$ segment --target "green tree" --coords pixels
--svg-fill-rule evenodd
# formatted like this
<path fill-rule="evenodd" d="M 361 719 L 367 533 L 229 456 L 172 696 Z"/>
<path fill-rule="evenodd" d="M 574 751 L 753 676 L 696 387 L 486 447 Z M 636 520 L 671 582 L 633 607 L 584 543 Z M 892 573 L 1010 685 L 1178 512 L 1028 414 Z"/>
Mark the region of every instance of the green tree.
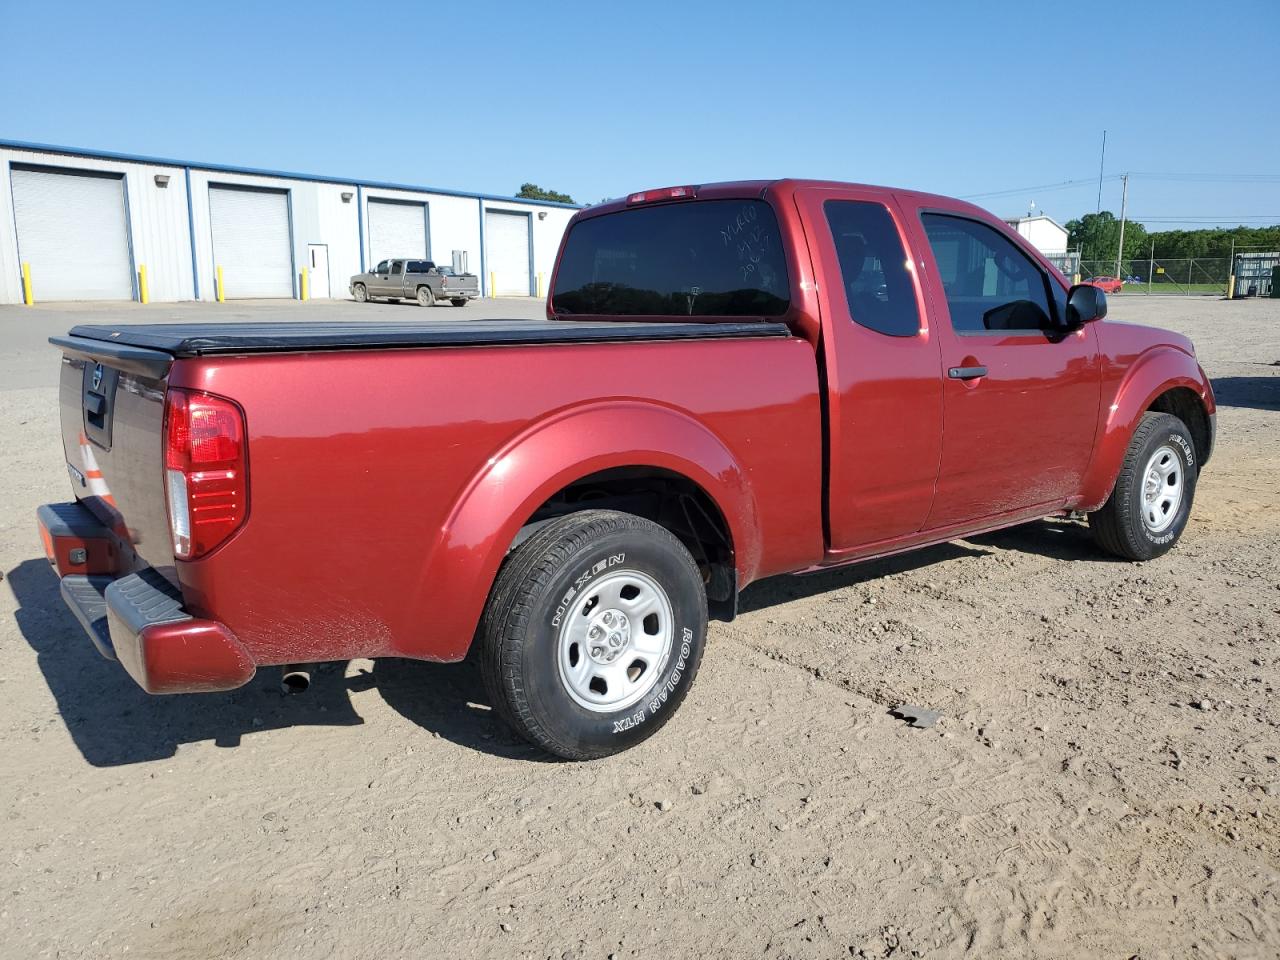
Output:
<path fill-rule="evenodd" d="M 1068 236 L 1069 249 L 1080 249 L 1083 261 L 1116 259 L 1120 238 L 1120 222 L 1109 210 L 1067 221 Z M 1135 221 L 1126 221 L 1124 233 L 1124 251 L 1122 259 L 1143 258 L 1149 251 L 1150 237 L 1144 225 Z"/>
<path fill-rule="evenodd" d="M 520 189 L 516 196 L 520 198 L 552 201 L 573 204 L 572 196 L 552 190 L 546 190 L 532 183 L 527 182 L 522 184 Z"/>

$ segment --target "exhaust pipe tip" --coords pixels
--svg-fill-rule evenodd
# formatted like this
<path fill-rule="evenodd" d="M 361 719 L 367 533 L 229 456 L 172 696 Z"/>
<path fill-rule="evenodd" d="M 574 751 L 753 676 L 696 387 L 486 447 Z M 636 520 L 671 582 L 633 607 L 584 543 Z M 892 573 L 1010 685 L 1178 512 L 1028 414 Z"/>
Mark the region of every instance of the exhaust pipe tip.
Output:
<path fill-rule="evenodd" d="M 284 694 L 289 695 L 304 693 L 308 688 L 311 680 L 311 674 L 309 666 L 303 665 L 287 665 L 282 668 L 281 689 Z"/>

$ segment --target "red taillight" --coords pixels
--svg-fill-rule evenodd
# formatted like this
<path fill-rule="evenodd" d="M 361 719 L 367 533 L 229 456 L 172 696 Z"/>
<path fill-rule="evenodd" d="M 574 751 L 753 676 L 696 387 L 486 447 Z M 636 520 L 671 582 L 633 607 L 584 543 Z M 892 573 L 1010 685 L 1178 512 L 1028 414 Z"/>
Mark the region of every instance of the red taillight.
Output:
<path fill-rule="evenodd" d="M 694 199 L 697 189 L 693 186 L 678 186 L 639 192 L 629 195 L 626 202 L 629 205 L 667 200 L 684 199 Z"/>
<path fill-rule="evenodd" d="M 239 528 L 247 515 L 247 454 L 243 413 L 230 399 L 172 387 L 167 391 L 164 434 L 165 480 L 169 519 L 175 556 L 181 559 L 196 559 L 206 554 L 224 542 Z"/>

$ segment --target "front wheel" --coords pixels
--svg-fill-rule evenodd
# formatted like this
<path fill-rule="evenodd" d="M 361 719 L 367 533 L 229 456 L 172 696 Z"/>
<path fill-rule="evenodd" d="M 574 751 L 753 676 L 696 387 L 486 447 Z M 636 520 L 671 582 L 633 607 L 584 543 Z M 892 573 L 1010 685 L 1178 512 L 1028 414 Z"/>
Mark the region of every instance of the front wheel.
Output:
<path fill-rule="evenodd" d="M 353 290 L 353 294 L 356 301 L 362 303 L 367 302 L 368 298 L 367 290 L 364 284 L 355 284 Z"/>
<path fill-rule="evenodd" d="M 417 288 L 416 298 L 419 305 L 425 307 L 430 307 L 434 305 L 435 301 L 434 295 L 430 287 L 424 285 Z"/>
<path fill-rule="evenodd" d="M 1106 551 L 1128 560 L 1149 560 L 1164 554 L 1177 543 L 1189 519 L 1198 477 L 1198 463 L 1189 430 L 1180 418 L 1169 414 L 1149 412 L 1144 415 L 1129 444 L 1112 494 L 1101 509 L 1089 515 L 1089 524 L 1097 543 Z"/>
<path fill-rule="evenodd" d="M 554 755 L 575 760 L 607 756 L 638 744 L 662 728 L 684 698 L 702 658 L 707 626 L 707 606 L 701 575 L 689 551 L 671 533 L 651 521 L 629 514 L 598 510 L 572 514 L 546 523 L 507 557 L 493 587 L 477 636 L 486 688 L 493 706 L 520 735 Z"/>

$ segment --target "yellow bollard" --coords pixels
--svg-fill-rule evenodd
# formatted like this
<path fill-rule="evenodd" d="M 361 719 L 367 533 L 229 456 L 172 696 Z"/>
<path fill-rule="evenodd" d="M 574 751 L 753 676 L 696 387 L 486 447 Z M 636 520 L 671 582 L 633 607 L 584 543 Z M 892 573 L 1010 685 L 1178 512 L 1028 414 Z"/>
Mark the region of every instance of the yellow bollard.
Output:
<path fill-rule="evenodd" d="M 543 297 L 543 275 L 540 271 L 537 275 L 537 282 L 536 286 L 537 294 L 537 298 L 540 299 Z"/>
<path fill-rule="evenodd" d="M 149 294 L 147 274 L 147 269 L 145 264 L 140 264 L 138 273 L 140 302 L 145 305 L 149 303 Z"/>
<path fill-rule="evenodd" d="M 309 300 L 309 287 L 308 268 L 304 267 L 301 272 L 301 283 L 300 287 L 301 295 L 300 299 L 303 301 Z"/>
<path fill-rule="evenodd" d="M 30 307 L 34 303 L 33 299 L 29 263 L 25 262 L 21 266 L 22 281 L 24 304 Z"/>
<path fill-rule="evenodd" d="M 492 270 L 489 275 L 490 298 L 497 298 L 495 274 Z"/>
<path fill-rule="evenodd" d="M 216 274 L 215 281 L 216 291 L 216 301 L 220 303 L 224 302 L 224 294 L 223 271 L 221 266 L 216 266 L 215 270 Z"/>

